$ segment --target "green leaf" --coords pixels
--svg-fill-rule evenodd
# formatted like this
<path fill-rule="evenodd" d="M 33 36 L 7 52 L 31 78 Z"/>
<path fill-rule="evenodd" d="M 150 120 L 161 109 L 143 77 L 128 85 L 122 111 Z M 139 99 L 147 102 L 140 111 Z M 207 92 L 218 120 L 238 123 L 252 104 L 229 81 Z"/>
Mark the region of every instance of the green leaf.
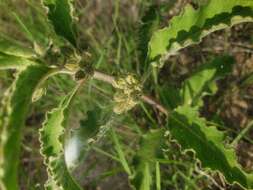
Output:
<path fill-rule="evenodd" d="M 0 52 L 0 70 L 11 69 L 21 69 L 30 65 L 35 65 L 36 63 L 30 60 L 20 57 L 13 56 L 4 54 Z"/>
<path fill-rule="evenodd" d="M 22 132 L 27 114 L 29 110 L 29 107 L 31 100 L 33 92 L 39 82 L 51 69 L 41 65 L 32 65 L 23 70 L 20 72 L 16 80 L 13 84 L 9 92 L 4 99 L 4 106 L 1 106 L 0 117 L 1 140 L 0 143 L 0 189 L 5 190 L 18 190 L 17 174 L 18 170 L 19 156 L 21 142 L 22 136 Z"/>
<path fill-rule="evenodd" d="M 186 6 L 184 10 L 179 16 L 175 16 L 170 22 L 169 26 L 160 30 L 156 31 L 153 35 L 151 40 L 149 44 L 149 58 L 151 62 L 156 58 L 163 56 L 169 56 L 174 54 L 181 49 L 193 44 L 199 43 L 202 38 L 215 31 L 223 29 L 244 22 L 253 22 L 253 0 L 210 0 L 208 4 L 201 6 L 197 11 L 189 5 Z"/>
<path fill-rule="evenodd" d="M 64 156 L 64 136 L 65 130 L 67 123 L 71 104 L 81 84 L 81 82 L 76 88 L 65 97 L 64 97 L 59 106 L 47 114 L 46 119 L 40 132 L 41 152 L 44 157 L 44 161 L 48 169 L 49 181 L 49 188 L 52 184 L 56 187 L 53 189 L 76 190 L 81 189 L 81 188 L 72 177 L 67 167 Z"/>
<path fill-rule="evenodd" d="M 114 130 L 115 129 L 111 129 L 111 136 L 114 143 L 114 146 L 119 158 L 119 160 L 125 171 L 128 175 L 131 175 L 131 171 L 129 165 L 127 161 L 126 156 L 123 150 L 119 139 L 117 135 Z"/>
<path fill-rule="evenodd" d="M 162 20 L 162 13 L 167 12 L 173 7 L 176 2 L 176 0 L 171 0 L 171 1 L 164 3 L 152 3 L 148 8 L 141 19 L 141 22 L 140 26 L 138 30 L 138 48 L 140 51 L 140 57 L 142 61 L 146 61 L 148 53 L 148 45 L 153 33 L 154 32 L 159 29 L 161 20 Z"/>
<path fill-rule="evenodd" d="M 154 180 L 154 175 L 156 168 L 156 160 L 157 158 L 161 158 L 162 153 L 161 152 L 164 140 L 163 136 L 164 132 L 165 131 L 160 129 L 158 130 L 152 130 L 143 136 L 140 142 L 140 147 L 138 151 L 135 156 L 133 164 L 135 168 L 135 172 L 133 176 L 129 176 L 132 184 L 135 189 L 140 190 L 152 190 L 155 188 L 153 178 Z"/>
<path fill-rule="evenodd" d="M 247 87 L 253 84 L 253 72 L 249 74 L 245 77 L 244 77 L 240 83 L 240 86 L 245 87 Z"/>
<path fill-rule="evenodd" d="M 158 5 L 151 5 L 141 20 L 141 24 L 138 33 L 139 37 L 138 46 L 141 54 L 141 58 L 144 60 L 146 59 L 148 51 L 148 42 L 149 42 L 153 32 L 159 28 L 160 20 L 160 14 L 158 8 L 159 8 Z"/>
<path fill-rule="evenodd" d="M 73 0 L 43 0 L 43 4 L 47 7 L 48 11 L 48 17 L 52 24 L 56 33 L 61 36 L 68 40 L 72 45 L 76 46 L 76 31 L 74 21 L 73 11 L 74 9 L 73 4 Z"/>
<path fill-rule="evenodd" d="M 231 148 L 225 146 L 223 141 L 225 137 L 223 132 L 219 131 L 214 127 L 207 127 L 204 119 L 199 117 L 197 109 L 187 106 L 177 107 L 177 109 L 171 113 L 167 127 L 171 133 L 171 137 L 177 141 L 181 146 L 183 150 L 190 150 L 194 151 L 196 156 L 201 162 L 203 168 L 209 169 L 221 172 L 229 183 L 235 183 L 239 184 L 245 188 L 253 189 L 253 174 L 249 174 L 243 171 L 241 167 L 237 162 L 235 151 Z"/>
<path fill-rule="evenodd" d="M 178 105 L 180 105 L 182 101 L 181 102 L 180 90 L 174 85 L 170 84 L 166 84 L 160 87 L 158 85 L 157 89 L 158 87 L 159 96 L 161 100 L 160 100 L 162 104 L 163 105 L 171 110 L 175 109 Z"/>
<path fill-rule="evenodd" d="M 183 104 L 185 104 L 195 106 L 202 106 L 202 97 L 206 95 L 211 95 L 213 94 L 217 91 L 217 87 L 215 81 L 218 79 L 222 78 L 226 75 L 232 72 L 232 67 L 234 63 L 235 62 L 233 58 L 229 56 L 221 56 L 223 57 L 218 57 L 214 59 L 214 60 L 207 64 L 201 65 L 199 69 L 189 78 L 185 80 L 180 91 L 180 96 L 181 94 Z"/>
<path fill-rule="evenodd" d="M 8 39 L 2 38 L 0 36 L 0 53 L 4 53 L 4 54 L 18 57 L 27 58 L 32 58 L 36 57 L 36 55 L 33 50 L 22 46 L 15 42 L 11 40 L 6 40 Z"/>

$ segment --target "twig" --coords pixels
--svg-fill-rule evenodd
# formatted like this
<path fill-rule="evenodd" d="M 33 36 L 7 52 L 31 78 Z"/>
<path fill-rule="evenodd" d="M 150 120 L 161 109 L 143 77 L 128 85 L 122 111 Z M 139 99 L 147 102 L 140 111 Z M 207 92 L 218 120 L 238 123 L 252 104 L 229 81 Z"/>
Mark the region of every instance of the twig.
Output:
<path fill-rule="evenodd" d="M 93 75 L 94 79 L 95 79 L 108 83 L 112 85 L 113 85 L 114 81 L 115 83 L 115 78 L 112 76 L 102 73 L 98 71 L 95 71 L 94 73 L 94 77 Z"/>
<path fill-rule="evenodd" d="M 148 96 L 144 95 L 142 95 L 141 98 L 143 101 L 149 104 L 157 109 L 161 112 L 165 114 L 166 115 L 168 115 L 169 114 L 167 109 L 164 107 L 162 105 L 152 98 Z M 95 79 L 105 82 L 109 84 L 113 85 L 115 81 L 115 78 L 112 76 L 108 75 L 104 73 L 98 72 L 100 71 L 95 71 L 93 76 L 94 78 Z"/>
<path fill-rule="evenodd" d="M 146 95 L 142 95 L 141 98 L 142 100 L 148 104 L 149 104 L 157 109 L 161 112 L 168 116 L 169 113 L 168 110 L 157 101 L 155 100 L 151 97 Z M 99 71 L 94 71 L 94 73 L 93 78 L 97 80 L 102 81 L 111 85 L 113 85 L 115 82 L 115 78 L 113 76 L 103 73 Z M 60 71 L 61 73 L 70 74 L 74 74 L 74 72 L 73 71 L 69 71 L 65 69 L 64 69 Z"/>
<path fill-rule="evenodd" d="M 145 102 L 153 106 L 166 115 L 170 114 L 168 112 L 168 110 L 155 100 L 154 101 L 151 97 L 144 95 L 142 95 L 141 99 Z"/>

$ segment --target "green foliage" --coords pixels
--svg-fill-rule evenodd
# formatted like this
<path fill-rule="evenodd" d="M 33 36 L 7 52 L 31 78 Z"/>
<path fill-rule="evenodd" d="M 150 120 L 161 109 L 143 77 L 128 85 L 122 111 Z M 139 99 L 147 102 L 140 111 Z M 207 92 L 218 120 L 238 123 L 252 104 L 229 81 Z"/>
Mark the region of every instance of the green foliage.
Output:
<path fill-rule="evenodd" d="M 55 31 L 58 35 L 63 37 L 68 40 L 71 44 L 75 46 L 77 45 L 76 38 L 76 31 L 74 22 L 73 7 L 73 0 L 43 0 L 43 4 L 47 7 L 48 14 L 48 18 L 51 22 L 53 26 Z"/>
<path fill-rule="evenodd" d="M 159 92 L 161 100 L 161 102 L 164 106 L 170 110 L 172 110 L 178 106 L 178 105 L 182 104 L 182 98 L 180 94 L 180 89 L 179 89 L 174 86 L 170 84 L 165 84 L 167 85 L 164 85 L 159 88 Z"/>
<path fill-rule="evenodd" d="M 141 21 L 141 26 L 139 29 L 139 44 L 138 44 L 140 52 L 141 52 L 141 57 L 144 61 L 146 59 L 148 51 L 148 44 L 153 32 L 159 28 L 160 22 L 161 17 L 159 11 L 159 6 L 157 5 L 151 5 L 143 17 Z"/>
<path fill-rule="evenodd" d="M 114 77 L 93 70 L 90 63 L 90 54 L 86 52 L 81 52 L 77 45 L 77 35 L 73 7 L 73 0 L 43 0 L 42 4 L 47 10 L 48 19 L 52 24 L 57 35 L 66 39 L 68 41 L 61 41 L 62 45 L 49 43 L 43 48 L 34 42 L 37 55 L 29 48 L 25 48 L 15 42 L 0 38 L 0 69 L 16 69 L 21 70 L 12 86 L 6 93 L 0 108 L 0 130 L 1 134 L 0 149 L 0 187 L 4 190 L 18 190 L 18 166 L 22 132 L 31 101 L 39 99 L 44 91 L 44 82 L 54 74 L 63 73 L 70 75 L 78 82 L 77 86 L 66 96 L 61 101 L 58 107 L 48 113 L 40 131 L 41 152 L 48 172 L 48 180 L 44 188 L 51 190 L 81 190 L 80 186 L 71 174 L 73 168 L 77 167 L 79 158 L 87 155 L 93 142 L 97 142 L 108 130 L 115 149 L 111 154 L 101 150 L 99 151 L 122 164 L 119 170 L 123 170 L 129 177 L 133 189 L 144 190 L 161 189 L 161 179 L 160 161 L 167 158 L 163 149 L 168 131 L 172 137 L 167 141 L 175 141 L 180 144 L 182 151 L 192 150 L 204 169 L 221 172 L 229 183 L 235 183 L 247 188 L 253 189 L 253 174 L 249 174 L 244 171 L 237 161 L 235 151 L 224 143 L 225 134 L 212 126 L 208 128 L 206 119 L 199 116 L 199 110 L 203 103 L 202 98 L 207 95 L 214 95 L 217 90 L 216 81 L 231 73 L 234 60 L 229 56 L 218 57 L 209 63 L 202 65 L 183 82 L 179 90 L 172 85 L 151 87 L 152 93 L 159 97 L 168 110 L 147 96 L 142 95 L 142 85 L 129 73 L 117 81 Z M 155 32 L 159 27 L 162 16 L 162 8 L 169 9 L 175 1 L 164 6 L 151 6 L 144 16 L 139 31 L 139 48 L 142 57 L 136 62 L 154 61 L 158 58 L 165 58 L 192 44 L 199 43 L 203 37 L 215 31 L 229 27 L 240 23 L 253 21 L 253 0 L 213 0 L 207 1 L 197 0 L 200 7 L 196 10 L 188 5 L 180 15 L 173 18 L 168 27 Z M 88 108 L 80 108 L 81 113 L 87 113 L 87 120 L 81 120 L 79 128 L 68 131 L 67 128 L 72 105 L 78 91 L 84 81 L 83 77 L 89 82 L 87 94 L 94 99 L 90 94 L 97 91 L 106 98 L 110 97 L 112 89 L 88 80 L 90 76 L 94 78 L 110 84 L 121 91 L 115 93 L 113 104 L 120 106 L 113 111 L 121 114 L 132 128 L 128 131 L 122 130 L 121 133 L 131 134 L 134 140 L 141 138 L 137 151 L 131 150 L 125 150 L 127 146 L 122 146 L 124 141 L 111 127 L 112 122 L 121 116 L 113 114 L 110 106 L 101 104 L 100 100 L 94 101 L 99 108 L 87 112 Z M 166 114 L 166 118 L 155 112 L 150 112 L 143 104 L 142 109 L 155 126 L 166 125 L 166 131 L 162 129 L 152 130 L 148 128 L 149 123 L 138 117 L 142 114 L 137 110 L 135 115 L 125 113 L 143 100 Z M 121 36 L 117 22 L 113 22 L 117 34 L 120 39 L 118 56 L 121 52 L 121 45 L 125 44 L 127 50 L 131 53 L 132 49 L 127 45 L 127 38 Z M 69 149 L 74 149 L 78 152 L 73 159 L 69 159 L 70 154 Z M 242 85 L 252 84 L 252 75 L 243 81 Z M 29 30 L 17 15 L 16 16 L 25 29 L 30 34 Z M 150 71 L 146 71 L 144 82 L 150 75 Z M 142 126 L 144 130 L 134 129 L 138 125 Z M 98 63 L 105 57 L 103 49 L 103 56 L 99 58 Z M 128 160 L 131 155 L 134 159 L 132 163 Z M 107 117 L 105 120 L 101 119 L 103 114 Z M 32 33 L 29 40 L 33 40 Z M 48 67 L 38 63 L 45 63 Z M 65 135 L 69 131 L 69 138 Z M 72 146 L 73 141 L 78 144 Z M 123 68 L 118 67 L 121 73 Z M 107 112 L 109 106 L 110 116 Z M 129 122 L 129 116 L 133 121 Z M 195 187 L 193 183 L 189 186 Z"/>
<path fill-rule="evenodd" d="M 161 152 L 164 141 L 164 130 L 154 130 L 149 132 L 143 136 L 140 143 L 140 147 L 134 159 L 133 165 L 135 166 L 135 172 L 133 176 L 131 176 L 131 182 L 135 188 L 135 189 L 140 190 L 150 190 L 154 189 L 154 174 L 153 176 L 156 166 L 156 159 L 161 158 L 162 153 Z"/>
<path fill-rule="evenodd" d="M 199 43 L 202 38 L 215 31 L 223 29 L 244 22 L 252 22 L 253 12 L 253 0 L 210 0 L 208 4 L 201 7 L 197 10 L 190 6 L 186 6 L 182 14 L 173 18 L 170 22 L 169 26 L 155 32 L 154 33 L 151 40 L 149 44 L 149 58 L 151 61 L 158 57 L 167 55 L 167 57 L 174 54 L 181 49 L 193 44 Z"/>
<path fill-rule="evenodd" d="M 177 142 L 181 145 L 183 150 L 191 150 L 195 152 L 197 158 L 200 160 L 203 167 L 216 171 L 220 171 L 224 175 L 226 179 L 229 183 L 237 183 L 249 189 L 253 188 L 253 174 L 248 174 L 243 171 L 241 167 L 237 162 L 236 155 L 233 149 L 229 148 L 225 146 L 224 142 L 225 134 L 213 127 L 207 127 L 205 119 L 199 117 L 197 109 L 184 105 L 186 106 L 179 107 L 172 112 L 169 119 L 167 127 L 171 134 L 172 138 L 177 140 Z"/>
<path fill-rule="evenodd" d="M 196 72 L 191 73 L 190 77 L 183 81 L 181 88 L 179 89 L 171 85 L 162 86 L 159 90 L 160 95 L 162 103 L 171 110 L 175 109 L 179 105 L 187 105 L 200 107 L 204 105 L 203 104 L 202 97 L 209 95 L 213 95 L 216 93 L 217 89 L 216 81 L 223 78 L 227 75 L 231 73 L 234 63 L 234 59 L 229 56 L 222 56 L 216 58 L 208 63 L 204 64 L 197 68 Z"/>
<path fill-rule="evenodd" d="M 242 87 L 246 87 L 249 86 L 253 84 L 253 73 L 251 73 L 243 79 L 244 80 L 240 82 L 242 83 L 240 84 Z"/>
<path fill-rule="evenodd" d="M 131 171 L 128 163 L 126 159 L 126 156 L 121 146 L 121 144 L 116 134 L 112 128 L 111 130 L 112 138 L 115 145 L 115 149 L 117 152 L 119 159 L 120 162 L 122 166 L 128 175 L 131 175 Z"/>
<path fill-rule="evenodd" d="M 8 55 L 13 56 L 25 58 L 32 58 L 36 56 L 32 49 L 27 48 L 20 45 L 10 40 L 5 39 L 0 37 L 0 52 Z"/>
<path fill-rule="evenodd" d="M 46 188 L 50 189 L 51 188 L 57 189 L 72 190 L 76 190 L 81 189 L 79 186 L 71 176 L 66 165 L 64 155 L 64 134 L 67 123 L 67 121 L 69 114 L 71 103 L 80 86 L 78 85 L 74 90 L 65 97 L 63 99 L 58 107 L 47 114 L 46 119 L 43 125 L 43 127 L 40 131 L 41 152 L 44 157 L 45 164 L 47 165 L 49 178 L 47 185 L 46 183 Z"/>
<path fill-rule="evenodd" d="M 234 62 L 233 58 L 228 56 L 222 56 L 224 57 L 219 57 L 215 59 L 211 62 L 202 66 L 186 80 L 184 82 L 180 91 L 180 94 L 182 98 L 182 103 L 187 105 L 196 106 L 202 106 L 202 97 L 206 95 L 212 95 L 216 92 L 217 88 L 215 81 L 225 76 L 230 73 L 231 73 Z"/>
<path fill-rule="evenodd" d="M 41 65 L 28 66 L 28 67 L 20 72 L 16 80 L 13 84 L 10 91 L 11 93 L 6 95 L 8 96 L 5 101 L 5 111 L 0 118 L 1 122 L 1 130 L 0 153 L 0 179 L 1 189 L 6 190 L 18 190 L 17 174 L 18 170 L 19 156 L 20 149 L 23 129 L 29 108 L 33 92 L 39 82 L 51 69 Z"/>
<path fill-rule="evenodd" d="M 154 32 L 159 29 L 161 24 L 162 18 L 162 14 L 163 12 L 167 12 L 170 8 L 172 8 L 176 1 L 177 0 L 172 0 L 169 2 L 164 3 L 158 4 L 160 3 L 154 3 L 151 5 L 149 7 L 145 13 L 141 20 L 141 23 L 138 32 L 138 48 L 140 52 L 141 57 L 140 58 L 142 62 L 146 61 L 148 53 L 149 43 L 150 40 Z"/>
<path fill-rule="evenodd" d="M 37 57 L 36 56 L 36 54 L 30 49 L 22 46 L 15 42 L 14 41 L 5 39 L 0 37 L 0 70 L 11 69 L 21 69 L 27 66 L 31 65 L 35 65 L 36 63 L 30 59 Z"/>
<path fill-rule="evenodd" d="M 21 69 L 30 65 L 35 65 L 36 63 L 30 60 L 20 57 L 13 56 L 5 54 L 4 54 L 0 52 L 0 70 L 13 69 Z"/>

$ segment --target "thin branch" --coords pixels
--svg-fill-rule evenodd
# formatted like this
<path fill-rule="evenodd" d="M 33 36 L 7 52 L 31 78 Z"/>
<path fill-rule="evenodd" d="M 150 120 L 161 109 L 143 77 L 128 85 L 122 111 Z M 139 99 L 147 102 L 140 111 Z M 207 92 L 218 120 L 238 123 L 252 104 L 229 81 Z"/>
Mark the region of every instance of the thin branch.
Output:
<path fill-rule="evenodd" d="M 252 121 L 248 123 L 246 127 L 242 130 L 236 138 L 232 141 L 231 146 L 236 147 L 241 139 L 248 133 L 253 126 L 253 119 Z"/>
<path fill-rule="evenodd" d="M 156 108 L 160 111 L 166 115 L 167 115 L 169 114 L 167 109 L 164 107 L 162 105 L 152 98 L 148 96 L 144 95 L 142 95 L 141 99 L 145 102 Z"/>
<path fill-rule="evenodd" d="M 144 95 L 142 95 L 141 98 L 142 100 L 148 104 L 149 104 L 157 109 L 161 112 L 165 114 L 166 115 L 168 115 L 169 114 L 167 109 L 164 107 L 162 105 L 152 98 L 148 96 Z M 100 71 L 95 71 L 93 76 L 94 78 L 95 79 L 105 82 L 109 84 L 113 85 L 114 81 L 115 83 L 115 78 L 112 76 L 108 75 L 104 73 L 98 72 Z"/>
<path fill-rule="evenodd" d="M 157 109 L 161 112 L 168 116 L 169 113 L 168 110 L 157 101 L 155 100 L 151 97 L 146 95 L 142 95 L 141 98 L 142 100 L 148 104 L 149 104 Z M 109 84 L 113 85 L 115 82 L 115 78 L 113 76 L 103 73 L 99 71 L 94 71 L 94 73 L 93 78 L 97 80 L 102 81 Z M 73 71 L 69 71 L 65 69 L 64 69 L 60 71 L 61 73 L 70 74 L 74 74 L 74 72 Z"/>
<path fill-rule="evenodd" d="M 114 81 L 115 83 L 115 78 L 112 76 L 102 73 L 98 71 L 95 71 L 93 76 L 94 78 L 95 79 L 108 83 L 112 85 L 113 85 Z"/>

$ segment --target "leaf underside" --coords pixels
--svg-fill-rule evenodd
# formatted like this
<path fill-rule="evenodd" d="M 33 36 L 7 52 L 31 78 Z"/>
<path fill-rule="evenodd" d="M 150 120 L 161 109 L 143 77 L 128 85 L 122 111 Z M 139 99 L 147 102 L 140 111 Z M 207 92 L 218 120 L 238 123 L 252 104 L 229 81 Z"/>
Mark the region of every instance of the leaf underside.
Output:
<path fill-rule="evenodd" d="M 200 160 L 203 167 L 212 170 L 221 172 L 224 176 L 227 181 L 231 184 L 236 183 L 246 188 L 251 189 L 253 188 L 253 174 L 249 174 L 243 171 L 242 167 L 237 163 L 236 155 L 233 149 L 225 146 L 223 142 L 224 140 L 224 136 L 223 132 L 219 131 L 214 127 L 207 127 L 204 119 L 199 117 L 197 109 L 187 106 L 177 107 L 177 109 L 171 113 L 167 127 L 170 130 L 171 136 L 174 139 L 180 144 L 183 150 L 191 150 L 195 152 L 196 157 Z"/>
<path fill-rule="evenodd" d="M 215 31 L 227 28 L 240 23 L 253 21 L 253 0 L 210 0 L 209 3 L 203 6 L 196 10 L 190 5 L 186 6 L 182 14 L 174 17 L 170 22 L 169 26 L 160 30 L 156 31 L 153 35 L 149 44 L 149 57 L 150 61 L 154 61 L 157 58 L 165 56 L 168 57 L 175 54 L 178 51 L 190 45 L 195 44 L 200 42 L 202 38 Z"/>
<path fill-rule="evenodd" d="M 73 0 L 43 0 L 43 4 L 47 7 L 48 11 L 48 18 L 51 22 L 53 26 L 55 31 L 58 35 L 63 37 L 69 41 L 72 45 L 76 46 L 76 31 L 74 22 L 73 9 L 74 11 L 73 4 Z"/>
<path fill-rule="evenodd" d="M 0 112 L 0 128 L 1 132 L 0 151 L 0 185 L 1 189 L 6 190 L 18 190 L 17 174 L 20 148 L 22 136 L 22 131 L 29 108 L 33 92 L 39 82 L 51 69 L 41 65 L 31 65 L 25 69 L 20 72 L 17 78 L 9 90 L 4 99 L 3 105 L 1 105 Z"/>
<path fill-rule="evenodd" d="M 64 152 L 64 135 L 71 103 L 79 87 L 77 87 L 61 101 L 60 105 L 55 109 L 48 113 L 46 119 L 40 132 L 41 152 L 44 158 L 44 161 L 48 169 L 49 180 L 46 185 L 46 189 L 52 189 L 77 190 L 81 189 L 81 188 L 72 177 L 68 169 L 65 161 Z"/>

